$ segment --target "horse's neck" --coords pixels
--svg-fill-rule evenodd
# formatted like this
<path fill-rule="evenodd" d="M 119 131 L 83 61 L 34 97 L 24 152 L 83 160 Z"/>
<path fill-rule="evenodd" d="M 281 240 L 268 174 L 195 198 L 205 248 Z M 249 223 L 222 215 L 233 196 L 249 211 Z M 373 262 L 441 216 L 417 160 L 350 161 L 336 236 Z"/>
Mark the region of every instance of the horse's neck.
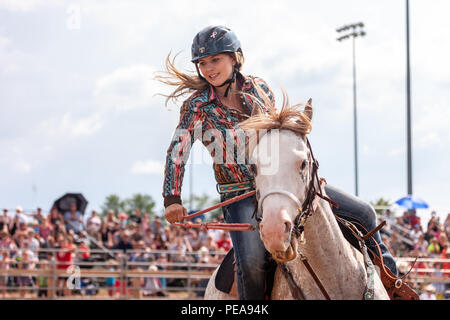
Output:
<path fill-rule="evenodd" d="M 304 231 L 305 244 L 299 244 L 299 249 L 305 256 L 332 298 L 359 299 L 358 294 L 362 293 L 366 277 L 362 259 L 348 243 L 340 230 L 329 204 L 324 200 L 320 200 L 316 210 L 307 220 Z M 309 288 L 317 288 L 309 290 L 310 298 L 317 299 L 321 299 L 322 297 L 315 284 L 311 284 L 310 280 L 301 275 L 303 284 L 309 284 Z M 299 274 L 304 274 L 305 270 L 302 271 L 302 267 L 300 263 L 295 265 Z M 353 296 L 356 291 L 357 294 Z"/>
<path fill-rule="evenodd" d="M 315 211 L 308 219 L 305 225 L 305 235 L 306 243 L 304 246 L 304 250 L 309 251 L 314 251 L 314 257 L 328 260 L 341 255 L 343 249 L 347 247 L 346 241 L 342 234 L 332 211 L 329 205 L 326 201 L 321 199 L 318 203 L 318 205 Z"/>

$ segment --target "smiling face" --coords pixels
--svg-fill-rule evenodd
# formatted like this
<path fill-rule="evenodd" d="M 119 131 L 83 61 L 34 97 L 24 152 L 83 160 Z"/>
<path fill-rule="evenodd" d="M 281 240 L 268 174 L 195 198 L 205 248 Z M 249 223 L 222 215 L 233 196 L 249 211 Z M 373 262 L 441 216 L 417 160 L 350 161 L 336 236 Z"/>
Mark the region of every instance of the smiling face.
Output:
<path fill-rule="evenodd" d="M 259 196 L 260 205 L 262 217 L 260 225 L 260 236 L 266 248 L 277 261 L 288 261 L 296 258 L 296 242 L 291 235 L 295 218 L 298 213 L 298 203 L 292 199 L 287 194 L 279 193 L 272 193 L 265 198 L 265 195 L 276 190 L 286 191 L 296 197 L 301 204 L 305 201 L 307 187 L 311 178 L 311 168 L 309 162 L 308 148 L 306 142 L 298 135 L 290 131 L 282 130 L 279 135 L 279 150 L 275 152 L 267 149 L 267 140 L 272 133 L 266 134 L 261 140 L 258 146 L 255 150 L 254 154 L 258 171 L 255 181 Z M 263 166 L 273 162 L 278 161 L 278 169 L 268 174 L 264 174 Z"/>
<path fill-rule="evenodd" d="M 228 54 L 216 54 L 218 55 L 211 56 L 204 58 L 200 59 L 198 65 L 201 72 L 203 76 L 210 84 L 214 86 L 218 86 L 222 84 L 231 77 L 235 63 L 236 63 L 235 59 Z"/>

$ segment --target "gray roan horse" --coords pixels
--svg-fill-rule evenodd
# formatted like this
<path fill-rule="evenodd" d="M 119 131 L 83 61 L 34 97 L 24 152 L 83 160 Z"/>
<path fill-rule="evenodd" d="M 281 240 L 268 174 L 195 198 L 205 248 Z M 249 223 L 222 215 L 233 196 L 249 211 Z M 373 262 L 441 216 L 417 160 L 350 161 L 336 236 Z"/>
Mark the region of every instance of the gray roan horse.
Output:
<path fill-rule="evenodd" d="M 361 300 L 369 287 L 372 299 L 390 299 L 380 279 L 378 272 L 369 272 L 368 263 L 363 254 L 348 243 L 341 231 L 328 201 L 314 197 L 314 210 L 309 214 L 299 215 L 306 201 L 312 202 L 309 193 L 310 189 L 321 190 L 319 179 L 314 178 L 314 160 L 306 135 L 310 132 L 313 113 L 310 99 L 302 110 L 297 106 L 290 106 L 286 98 L 279 113 L 273 106 L 268 113 L 257 113 L 241 124 L 241 128 L 257 132 L 266 131 L 263 136 L 256 134 L 257 139 L 250 139 L 249 150 L 257 169 L 255 180 L 259 210 L 262 217 L 259 228 L 261 238 L 266 248 L 278 264 L 275 276 L 271 299 L 324 299 L 325 296 L 302 260 L 306 258 L 309 265 L 331 299 L 341 300 L 346 299 Z M 209 282 L 205 292 L 205 299 L 234 299 L 237 297 L 221 292 L 214 287 L 217 268 Z M 269 147 L 274 136 L 278 142 L 277 148 Z M 301 296 L 296 294 L 292 286 L 300 288 Z M 293 233 L 300 228 L 301 236 L 297 238 Z"/>

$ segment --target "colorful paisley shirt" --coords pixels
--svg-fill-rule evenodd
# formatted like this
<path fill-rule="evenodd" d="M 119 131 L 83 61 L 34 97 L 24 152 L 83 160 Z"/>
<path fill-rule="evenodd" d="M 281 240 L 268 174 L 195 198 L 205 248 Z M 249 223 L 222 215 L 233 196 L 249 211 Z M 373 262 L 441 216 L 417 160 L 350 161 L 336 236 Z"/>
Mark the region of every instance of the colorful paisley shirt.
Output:
<path fill-rule="evenodd" d="M 222 104 L 216 95 L 214 88 L 210 86 L 205 90 L 195 92 L 184 102 L 180 111 L 180 119 L 167 152 L 163 186 L 164 208 L 176 202 L 181 204 L 181 189 L 185 168 L 191 148 L 195 140 L 199 139 L 208 150 L 213 158 L 213 167 L 216 181 L 220 184 L 253 181 L 255 174 L 254 165 L 249 164 L 247 152 L 242 152 L 242 146 L 245 145 L 244 137 L 235 132 L 239 127 L 239 123 L 245 120 L 251 115 L 253 108 L 258 108 L 263 112 L 267 111 L 263 104 L 255 102 L 255 98 L 264 102 L 264 98 L 259 95 L 255 86 L 260 86 L 274 106 L 274 95 L 265 82 L 260 78 L 249 76 L 244 76 L 238 73 L 237 82 L 238 80 L 242 91 L 241 97 L 246 113 L 233 108 L 229 108 Z M 230 150 L 229 138 L 234 140 L 233 150 Z M 243 162 L 241 157 L 245 157 Z"/>

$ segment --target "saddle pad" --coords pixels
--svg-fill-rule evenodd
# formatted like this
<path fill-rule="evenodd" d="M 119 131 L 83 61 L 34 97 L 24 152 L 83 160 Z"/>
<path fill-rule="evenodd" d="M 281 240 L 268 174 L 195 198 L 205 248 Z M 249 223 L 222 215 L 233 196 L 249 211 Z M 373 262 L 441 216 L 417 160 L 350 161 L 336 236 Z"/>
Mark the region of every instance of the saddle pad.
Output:
<path fill-rule="evenodd" d="M 234 281 L 235 277 L 234 264 L 235 259 L 234 254 L 234 250 L 232 247 L 223 260 L 220 266 L 216 275 L 215 281 L 215 285 L 217 289 L 225 293 L 230 294 Z"/>

